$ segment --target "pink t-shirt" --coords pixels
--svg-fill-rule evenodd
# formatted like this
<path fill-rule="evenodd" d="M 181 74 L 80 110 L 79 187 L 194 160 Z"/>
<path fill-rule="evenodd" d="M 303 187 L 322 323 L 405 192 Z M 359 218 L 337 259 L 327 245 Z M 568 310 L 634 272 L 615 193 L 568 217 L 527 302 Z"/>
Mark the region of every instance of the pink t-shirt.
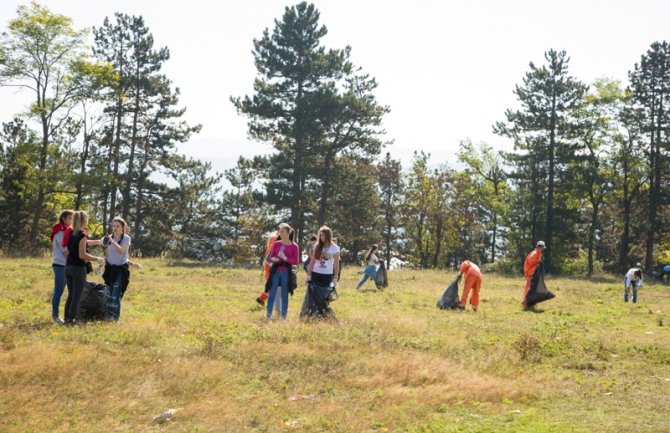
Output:
<path fill-rule="evenodd" d="M 285 261 L 291 265 L 297 265 L 300 260 L 300 254 L 298 245 L 296 243 L 292 243 L 286 246 L 282 241 L 276 241 L 273 245 L 269 256 L 270 262 L 273 257 L 279 257 L 279 252 L 282 250 L 286 257 Z M 279 266 L 278 270 L 289 269 L 285 266 Z"/>

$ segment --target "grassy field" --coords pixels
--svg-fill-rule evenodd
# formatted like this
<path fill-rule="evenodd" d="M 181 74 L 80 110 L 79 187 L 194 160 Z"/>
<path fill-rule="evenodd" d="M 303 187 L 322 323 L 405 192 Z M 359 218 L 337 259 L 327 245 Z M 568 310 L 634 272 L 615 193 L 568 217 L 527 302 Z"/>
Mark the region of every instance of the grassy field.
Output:
<path fill-rule="evenodd" d="M 543 312 L 521 312 L 519 302 L 524 280 L 485 274 L 479 313 L 439 311 L 434 304 L 455 273 L 424 271 L 391 271 L 389 289 L 377 293 L 369 282 L 367 291 L 355 292 L 355 268 L 344 269 L 339 300 L 332 304 L 340 322 L 301 324 L 297 318 L 304 291 L 303 285 L 290 301 L 288 321 L 266 323 L 264 311 L 253 302 L 262 287 L 261 272 L 155 260 L 144 260 L 144 269 L 133 272 L 120 323 L 95 323 L 69 328 L 50 323 L 51 270 L 49 260 L 2 260 L 0 268 L 0 432 L 15 432 L 454 432 L 546 433 L 551 432 L 670 432 L 670 287 L 650 284 L 641 289 L 639 304 L 623 304 L 620 279 L 593 281 L 548 278 L 547 284 L 557 297 L 541 305 Z M 179 409 L 170 422 L 159 424 L 152 418 L 169 408 Z"/>

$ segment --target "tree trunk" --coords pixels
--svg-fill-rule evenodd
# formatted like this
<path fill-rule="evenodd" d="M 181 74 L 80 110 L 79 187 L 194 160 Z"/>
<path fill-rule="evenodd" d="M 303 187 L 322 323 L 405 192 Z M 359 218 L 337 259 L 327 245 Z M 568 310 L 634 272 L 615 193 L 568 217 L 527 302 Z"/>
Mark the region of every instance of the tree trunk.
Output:
<path fill-rule="evenodd" d="M 552 91 L 552 98 L 551 113 L 550 128 L 549 147 L 548 151 L 549 155 L 549 162 L 548 185 L 546 205 L 547 209 L 545 233 L 545 237 L 544 241 L 546 246 L 544 258 L 546 269 L 551 270 L 552 268 L 551 264 L 553 229 L 553 219 L 554 215 L 553 204 L 554 199 L 555 155 L 556 114 L 556 93 L 555 82 Z"/>
<path fill-rule="evenodd" d="M 440 220 L 437 225 L 436 230 L 436 241 L 434 258 L 433 263 L 433 268 L 438 268 L 439 263 L 439 259 L 441 251 L 441 245 L 443 230 L 443 224 Z"/>
<path fill-rule="evenodd" d="M 135 213 L 134 230 L 133 236 L 138 240 L 142 238 L 142 218 L 143 192 L 143 188 L 145 177 L 142 173 L 144 172 L 143 168 L 140 172 L 140 175 L 138 179 L 137 192 L 137 197 Z M 136 246 L 139 245 L 141 246 L 141 240 L 140 243 L 134 243 Z"/>
<path fill-rule="evenodd" d="M 625 157 L 623 164 L 623 174 L 624 178 L 623 187 L 623 211 L 624 225 L 620 247 L 619 266 L 619 271 L 623 273 L 627 270 L 630 238 L 631 202 L 629 198 L 629 192 L 628 183 L 629 171 L 628 156 Z"/>
<path fill-rule="evenodd" d="M 492 235 L 491 256 L 491 263 L 495 263 L 495 257 L 497 237 L 497 228 L 498 224 L 497 222 L 498 216 L 496 211 L 494 209 L 493 216 L 493 231 Z M 499 185 L 496 180 L 494 183 L 494 193 L 497 201 L 499 191 Z"/>
<path fill-rule="evenodd" d="M 386 207 L 385 211 L 386 233 L 384 233 L 385 237 L 386 255 L 386 260 L 387 270 L 390 266 L 391 250 L 391 244 L 392 228 L 393 224 L 392 215 L 393 191 L 391 186 L 389 184 L 389 188 L 385 195 Z"/>
<path fill-rule="evenodd" d="M 83 182 L 83 177 L 86 171 L 86 163 L 88 159 L 89 150 L 90 146 L 90 140 L 91 138 L 88 132 L 86 116 L 84 111 L 84 134 L 83 132 L 84 141 L 81 158 L 80 171 L 80 178 L 77 184 L 76 191 L 75 205 L 75 209 L 79 209 L 81 205 L 82 198 Z"/>
<path fill-rule="evenodd" d="M 650 171 L 649 209 L 648 220 L 648 227 L 645 254 L 645 272 L 650 273 L 653 268 L 653 261 L 654 243 L 656 235 L 657 218 L 657 214 L 660 197 L 660 149 L 662 124 L 663 106 L 663 94 L 659 95 L 659 102 L 658 111 L 655 117 L 655 126 L 651 134 Z M 654 118 L 652 111 L 652 126 Z"/>
<path fill-rule="evenodd" d="M 325 220 L 326 218 L 328 201 L 330 193 L 331 184 L 330 183 L 330 174 L 332 162 L 332 156 L 329 151 L 325 156 L 324 163 L 324 169 L 322 186 L 321 191 L 321 196 L 317 220 L 318 225 L 321 226 L 325 224 Z"/>
<path fill-rule="evenodd" d="M 593 257 L 594 245 L 595 233 L 597 221 L 598 210 L 599 206 L 597 202 L 594 199 L 592 191 L 591 194 L 591 202 L 593 207 L 592 211 L 590 227 L 589 226 L 588 247 L 588 267 L 587 272 L 589 279 L 593 274 Z"/>
<path fill-rule="evenodd" d="M 31 227 L 29 244 L 34 251 L 39 245 L 38 233 L 39 227 L 39 222 L 41 218 L 43 210 L 45 195 L 44 184 L 48 181 L 44 177 L 46 172 L 49 138 L 49 128 L 47 120 L 43 115 L 42 118 L 42 147 L 40 151 L 39 172 L 39 185 Z"/>
<path fill-rule="evenodd" d="M 140 68 L 139 61 L 137 61 L 137 65 L 135 81 L 136 90 L 135 93 L 135 102 L 131 137 L 130 148 L 130 152 L 128 162 L 128 167 L 123 195 L 122 215 L 127 219 L 130 209 L 130 192 L 133 179 L 134 159 L 137 140 L 138 126 L 138 120 L 140 109 L 140 81 L 139 77 L 140 73 Z"/>

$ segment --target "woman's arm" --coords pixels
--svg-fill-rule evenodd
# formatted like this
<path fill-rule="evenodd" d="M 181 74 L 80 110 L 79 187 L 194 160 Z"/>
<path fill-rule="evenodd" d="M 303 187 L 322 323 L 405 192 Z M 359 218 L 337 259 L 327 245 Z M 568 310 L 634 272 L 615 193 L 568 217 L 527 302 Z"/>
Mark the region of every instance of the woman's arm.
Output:
<path fill-rule="evenodd" d="M 290 254 L 286 254 L 286 259 L 285 261 L 291 265 L 298 265 L 300 262 L 300 250 L 298 245 L 294 243 L 290 248 Z"/>
<path fill-rule="evenodd" d="M 87 246 L 98 246 L 102 245 L 102 240 L 100 239 L 96 240 L 92 240 L 88 239 L 85 241 L 87 242 Z"/>
<path fill-rule="evenodd" d="M 100 262 L 105 260 L 102 258 L 90 255 L 86 251 L 88 240 L 84 238 L 82 238 L 79 243 L 78 248 L 79 252 L 79 256 L 82 260 L 87 261 L 96 261 Z"/>
<path fill-rule="evenodd" d="M 281 242 L 282 241 L 276 241 L 273 245 L 269 254 L 266 260 L 269 263 L 276 263 L 281 261 L 281 260 L 277 255 L 280 248 Z"/>
<path fill-rule="evenodd" d="M 125 244 L 125 246 L 122 246 L 115 241 L 112 236 L 109 236 L 109 241 L 112 246 L 116 249 L 117 253 L 122 254 L 124 254 L 129 246 L 129 244 Z"/>
<path fill-rule="evenodd" d="M 338 282 L 339 269 L 340 263 L 340 253 L 338 252 L 333 255 L 333 278 L 334 282 Z"/>
<path fill-rule="evenodd" d="M 316 260 L 316 258 L 314 254 L 315 249 L 313 250 L 313 254 L 310 258 L 310 260 L 307 273 L 307 278 L 310 279 L 312 274 L 313 270 Z"/>

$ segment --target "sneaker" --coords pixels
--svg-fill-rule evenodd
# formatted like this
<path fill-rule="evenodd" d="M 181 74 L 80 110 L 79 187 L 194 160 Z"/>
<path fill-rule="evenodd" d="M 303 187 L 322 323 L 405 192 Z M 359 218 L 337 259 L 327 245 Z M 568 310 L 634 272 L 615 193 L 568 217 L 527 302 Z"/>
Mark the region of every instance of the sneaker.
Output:
<path fill-rule="evenodd" d="M 57 316 L 53 316 L 52 319 L 53 323 L 61 325 L 65 323 L 61 318 Z"/>

